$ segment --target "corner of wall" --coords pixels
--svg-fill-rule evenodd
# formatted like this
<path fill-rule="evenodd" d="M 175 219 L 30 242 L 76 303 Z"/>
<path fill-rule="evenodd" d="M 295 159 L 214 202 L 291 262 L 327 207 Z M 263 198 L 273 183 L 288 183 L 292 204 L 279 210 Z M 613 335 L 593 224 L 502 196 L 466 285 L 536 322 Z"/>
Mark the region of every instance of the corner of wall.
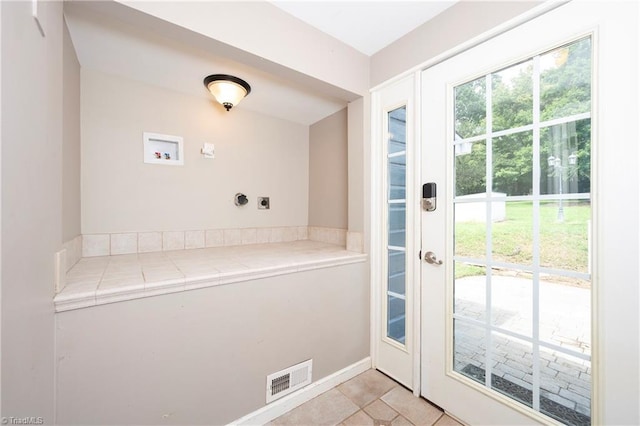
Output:
<path fill-rule="evenodd" d="M 348 120 L 347 107 L 308 127 L 309 129 L 309 213 L 308 226 L 345 229 L 348 225 L 348 201 L 349 197 L 348 184 Z"/>
<path fill-rule="evenodd" d="M 433 18 L 375 54 L 370 59 L 370 84 L 374 87 L 443 53 L 466 41 L 470 40 L 519 15 L 545 2 L 543 1 L 460 1 Z"/>
<path fill-rule="evenodd" d="M 3 420 L 13 417 L 17 420 L 26 415 L 42 419 L 47 423 L 55 424 L 55 321 L 53 301 L 55 270 L 54 258 L 62 243 L 62 162 L 60 158 L 62 148 L 63 70 L 63 3 L 39 1 L 36 18 L 44 32 L 44 37 L 34 20 L 31 2 L 1 2 L 2 70 L 2 105 L 11 107 L 2 109 L 1 204 L 2 271 L 1 284 L 2 355 L 0 391 Z"/>
<path fill-rule="evenodd" d="M 361 98 L 348 104 L 348 190 L 349 194 L 348 217 L 348 230 L 354 232 L 364 232 L 364 217 L 366 208 L 364 203 L 366 190 L 365 185 L 365 160 L 364 156 L 365 138 L 367 130 L 364 126 L 368 123 L 365 119 L 368 112 L 365 108 L 365 98 Z"/>
<path fill-rule="evenodd" d="M 63 67 L 62 96 L 63 100 L 62 117 L 62 240 L 63 244 L 77 237 L 81 233 L 80 172 L 81 163 L 80 152 L 80 65 L 69 32 L 66 22 L 63 18 L 63 43 L 62 47 Z"/>

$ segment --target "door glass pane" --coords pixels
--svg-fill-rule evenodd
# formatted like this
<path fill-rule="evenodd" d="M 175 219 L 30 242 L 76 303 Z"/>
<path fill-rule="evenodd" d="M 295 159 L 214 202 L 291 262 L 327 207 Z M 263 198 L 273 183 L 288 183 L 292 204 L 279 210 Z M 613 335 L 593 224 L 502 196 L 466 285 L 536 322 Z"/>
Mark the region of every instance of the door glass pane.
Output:
<path fill-rule="evenodd" d="M 492 74 L 492 128 L 494 132 L 518 127 L 531 124 L 533 120 L 533 97 L 532 82 L 533 60 L 528 61 L 515 65 Z"/>
<path fill-rule="evenodd" d="M 455 262 L 455 269 L 456 285 L 454 291 L 454 312 L 457 317 L 462 317 L 482 321 L 486 318 L 486 268 L 472 264 L 463 262 Z"/>
<path fill-rule="evenodd" d="M 405 294 L 405 252 L 400 250 L 393 250 L 391 248 L 388 252 L 388 288 L 389 292 L 401 295 Z"/>
<path fill-rule="evenodd" d="M 540 411 L 549 416 L 561 422 L 571 425 L 591 425 L 590 418 L 591 403 L 590 399 L 591 391 L 591 362 L 560 352 L 541 348 L 539 365 L 540 371 Z"/>
<path fill-rule="evenodd" d="M 546 267 L 584 273 L 589 273 L 590 243 L 591 206 L 589 200 L 569 200 L 561 198 L 557 200 L 541 202 L 540 207 L 540 265 Z"/>
<path fill-rule="evenodd" d="M 406 326 L 405 322 L 406 312 L 406 258 L 405 254 L 406 246 L 406 106 L 388 112 L 387 122 L 388 120 L 389 136 L 387 146 L 387 179 L 388 183 L 387 198 L 387 261 L 386 310 L 386 336 L 402 344 L 405 342 Z"/>
<path fill-rule="evenodd" d="M 541 129 L 540 154 L 540 163 L 541 167 L 540 182 L 541 194 L 565 194 L 590 193 L 591 147 L 591 130 L 590 119 L 573 121 Z"/>
<path fill-rule="evenodd" d="M 455 177 L 456 183 L 455 187 L 456 191 L 456 196 L 460 196 L 476 194 L 484 194 L 486 191 L 486 142 L 477 142 L 475 143 L 463 143 L 455 145 L 456 167 Z"/>
<path fill-rule="evenodd" d="M 486 133 L 486 77 L 481 78 L 455 87 L 455 139 L 463 139 L 481 135 Z"/>
<path fill-rule="evenodd" d="M 454 370 L 470 378 L 483 384 L 486 382 L 484 376 L 486 361 L 486 333 L 484 327 L 479 327 L 464 321 L 455 319 L 454 322 Z"/>
<path fill-rule="evenodd" d="M 491 383 L 491 388 L 516 400 L 530 407 L 533 407 L 533 348 L 530 342 L 496 332 L 493 332 L 491 339 L 491 352 L 496 354 L 496 360 L 495 364 L 492 368 Z"/>
<path fill-rule="evenodd" d="M 533 158 L 532 160 L 533 138 L 533 134 L 529 131 L 496 138 L 493 141 L 493 185 L 494 191 L 499 195 L 517 196 L 520 195 L 531 195 L 533 190 L 532 184 Z"/>
<path fill-rule="evenodd" d="M 406 314 L 405 309 L 405 301 L 404 297 L 396 297 L 389 294 L 388 297 L 388 337 L 392 338 L 400 343 L 404 344 L 405 340 L 405 318 Z"/>
<path fill-rule="evenodd" d="M 455 188 L 454 207 L 454 370 L 492 390 L 508 396 L 528 407 L 566 424 L 589 424 L 591 377 L 591 201 L 590 40 L 584 39 L 462 85 L 455 89 L 455 112 L 457 133 L 453 143 Z M 492 106 L 483 123 L 470 117 L 482 117 L 481 97 Z M 482 136 L 481 123 L 499 133 Z M 491 91 L 485 92 L 481 81 L 491 81 Z M 483 140 L 462 140 L 477 135 Z M 540 111 L 533 111 L 533 105 L 540 105 Z"/>
<path fill-rule="evenodd" d="M 455 220 L 456 224 L 455 229 L 455 255 L 460 256 L 477 259 L 484 259 L 486 255 L 485 230 L 486 217 L 487 213 L 486 203 L 478 202 L 463 202 L 455 204 L 454 209 Z"/>
<path fill-rule="evenodd" d="M 388 152 L 390 154 L 396 153 L 402 151 L 406 151 L 406 108 L 402 107 L 390 112 L 388 115 L 389 137 Z"/>
<path fill-rule="evenodd" d="M 492 261 L 499 262 L 527 265 L 528 266 L 532 265 L 533 259 L 533 203 L 530 201 L 494 201 L 492 204 L 492 210 L 494 218 L 491 229 L 492 241 Z"/>
<path fill-rule="evenodd" d="M 501 269 L 492 275 L 491 284 L 491 322 L 494 327 L 504 330 L 513 332 L 528 337 L 532 336 L 533 281 L 531 275 L 522 271 Z"/>
<path fill-rule="evenodd" d="M 405 225 L 406 219 L 406 203 L 389 203 L 389 235 L 388 237 L 389 245 L 395 247 L 405 247 L 406 233 Z"/>
<path fill-rule="evenodd" d="M 591 300 L 590 282 L 579 278 L 544 274 L 540 280 L 540 339 L 547 343 L 570 350 L 578 354 L 591 355 L 591 329 L 590 322 Z"/>
<path fill-rule="evenodd" d="M 540 90 L 541 120 L 544 121 L 584 113 L 590 112 L 591 108 L 591 38 L 586 38 L 546 53 L 540 57 L 541 74 L 540 79 Z"/>
<path fill-rule="evenodd" d="M 404 199 L 406 195 L 406 156 L 403 151 L 395 154 L 399 154 L 388 158 L 389 176 L 389 199 L 392 200 Z"/>

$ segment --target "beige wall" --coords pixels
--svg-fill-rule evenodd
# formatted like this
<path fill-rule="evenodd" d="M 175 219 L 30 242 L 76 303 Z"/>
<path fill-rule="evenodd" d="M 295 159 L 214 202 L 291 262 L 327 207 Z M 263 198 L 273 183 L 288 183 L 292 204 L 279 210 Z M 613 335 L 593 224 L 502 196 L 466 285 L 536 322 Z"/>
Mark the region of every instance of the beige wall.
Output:
<path fill-rule="evenodd" d="M 320 89 L 324 92 L 348 101 L 354 100 L 368 92 L 369 57 L 362 53 L 267 2 L 246 1 L 226 2 L 212 1 L 190 2 L 147 2 L 124 0 L 115 0 L 137 10 L 218 41 L 216 49 L 224 48 L 226 57 L 270 72 L 283 78 Z M 154 26 L 169 33 L 175 30 L 159 22 L 153 22 Z M 138 23 L 147 24 L 149 20 L 139 16 Z M 130 11 L 128 20 L 136 20 Z M 122 11 L 113 10 L 119 14 L 128 14 Z M 216 17 L 213 25 L 211 17 Z"/>
<path fill-rule="evenodd" d="M 307 225 L 308 209 L 308 127 L 242 110 L 242 104 L 227 113 L 211 99 L 191 97 L 150 85 L 82 68 L 81 72 L 82 154 L 82 234 L 143 231 Z M 184 137 L 184 167 L 144 164 L 142 135 L 144 131 Z M 206 159 L 199 153 L 204 142 L 215 143 L 215 160 Z M 249 204 L 240 209 L 232 202 L 236 192 L 244 192 L 249 198 Z M 257 196 L 270 196 L 271 210 L 257 210 Z"/>
<path fill-rule="evenodd" d="M 62 166 L 62 242 L 70 240 L 80 234 L 81 221 L 80 214 L 81 209 L 80 198 L 80 108 L 80 66 L 66 25 L 64 25 L 63 38 L 63 107 Z"/>
<path fill-rule="evenodd" d="M 365 209 L 364 200 L 366 190 L 365 185 L 366 181 L 364 171 L 365 164 L 364 151 L 365 141 L 364 98 L 361 98 L 348 104 L 348 152 L 347 156 L 348 160 L 348 229 L 353 232 L 365 232 L 364 219 L 364 213 Z"/>
<path fill-rule="evenodd" d="M 378 52 L 371 57 L 370 72 L 370 82 L 373 87 L 449 50 L 511 19 L 544 2 L 541 1 L 480 1 L 462 0 L 439 15 Z"/>
<path fill-rule="evenodd" d="M 369 356 L 369 294 L 365 262 L 338 267 L 311 271 L 77 310 L 58 314 L 57 330 L 58 384 L 57 412 L 59 424 L 202 424 L 215 425 L 228 423 L 265 405 L 266 375 L 308 359 L 313 358 L 313 377 L 315 381 Z"/>
<path fill-rule="evenodd" d="M 47 37 L 42 37 L 33 19 L 31 2 L 1 2 L 1 85 L 2 89 L 1 158 L 1 252 L 2 256 L 1 287 L 1 416 L 21 417 L 26 416 L 42 417 L 49 424 L 54 423 L 54 317 L 53 306 L 54 254 L 60 247 L 62 239 L 62 149 L 63 23 L 61 2 L 39 2 L 38 15 Z"/>
<path fill-rule="evenodd" d="M 348 174 L 347 155 L 348 149 L 347 136 L 347 108 L 336 113 L 314 124 L 309 127 L 309 226 L 329 227 L 346 229 L 348 224 Z"/>

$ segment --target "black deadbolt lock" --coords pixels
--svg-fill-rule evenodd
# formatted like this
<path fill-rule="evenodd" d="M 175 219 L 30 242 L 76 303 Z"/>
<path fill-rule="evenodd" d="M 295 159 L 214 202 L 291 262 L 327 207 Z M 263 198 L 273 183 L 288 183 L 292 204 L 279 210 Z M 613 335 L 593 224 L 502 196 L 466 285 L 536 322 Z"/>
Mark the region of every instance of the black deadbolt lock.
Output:
<path fill-rule="evenodd" d="M 423 184 L 422 193 L 422 205 L 424 210 L 430 212 L 435 211 L 436 207 L 436 183 L 432 182 Z"/>

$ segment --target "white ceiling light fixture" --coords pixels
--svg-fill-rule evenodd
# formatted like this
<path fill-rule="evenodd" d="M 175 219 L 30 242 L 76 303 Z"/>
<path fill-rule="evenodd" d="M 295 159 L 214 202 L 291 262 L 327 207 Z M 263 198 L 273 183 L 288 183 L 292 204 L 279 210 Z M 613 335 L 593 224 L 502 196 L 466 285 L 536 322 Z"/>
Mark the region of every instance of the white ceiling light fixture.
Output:
<path fill-rule="evenodd" d="M 228 111 L 251 92 L 251 87 L 247 82 L 234 76 L 222 74 L 208 75 L 204 80 L 204 85 L 221 105 Z"/>

